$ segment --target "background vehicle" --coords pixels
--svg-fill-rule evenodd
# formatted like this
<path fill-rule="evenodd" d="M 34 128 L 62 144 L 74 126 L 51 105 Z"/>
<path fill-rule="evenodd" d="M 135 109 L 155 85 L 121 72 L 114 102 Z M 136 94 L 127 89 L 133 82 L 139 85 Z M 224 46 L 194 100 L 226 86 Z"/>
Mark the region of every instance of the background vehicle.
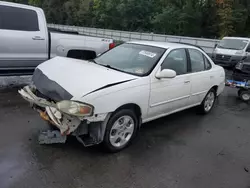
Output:
<path fill-rule="evenodd" d="M 215 63 L 226 67 L 233 67 L 240 61 L 247 56 L 249 56 L 250 48 L 250 44 L 249 46 L 250 40 L 249 38 L 233 37 L 224 37 L 218 45 L 217 44 L 212 55 L 212 58 Z"/>
<path fill-rule="evenodd" d="M 250 56 L 249 56 L 245 58 L 236 65 L 232 75 L 232 79 L 234 80 L 241 81 L 246 81 L 250 80 Z"/>
<path fill-rule="evenodd" d="M 0 1 L 0 71 L 0 75 L 11 74 L 20 74 L 32 72 L 36 66 L 45 61 L 56 56 L 62 56 L 80 59 L 92 59 L 96 57 L 96 55 L 105 52 L 114 46 L 112 39 L 93 37 L 81 35 L 66 34 L 59 31 L 49 32 L 47 28 L 46 18 L 42 9 L 30 6 Z"/>
<path fill-rule="evenodd" d="M 199 48 L 189 45 L 173 43 L 143 41 L 138 42 L 131 42 L 123 44 L 101 55 L 91 62 L 84 61 L 59 57 L 50 60 L 38 66 L 33 75 L 33 81 L 34 85 L 25 87 L 19 91 L 23 98 L 31 103 L 42 115 L 43 119 L 50 121 L 60 130 L 62 134 L 73 134 L 86 146 L 103 143 L 108 150 L 113 152 L 121 150 L 127 146 L 135 136 L 141 124 L 191 107 L 198 106 L 200 111 L 205 114 L 209 113 L 212 109 L 217 96 L 221 94 L 225 86 L 225 73 L 223 68 L 214 64 L 207 54 Z M 57 67 L 60 67 L 60 72 L 56 71 Z"/>
<path fill-rule="evenodd" d="M 238 97 L 243 101 L 248 102 L 250 99 L 250 89 L 249 91 L 250 87 L 250 81 L 246 80 L 244 81 L 230 80 L 226 80 L 226 86 L 232 87 L 233 88 L 237 88 L 238 90 Z"/>

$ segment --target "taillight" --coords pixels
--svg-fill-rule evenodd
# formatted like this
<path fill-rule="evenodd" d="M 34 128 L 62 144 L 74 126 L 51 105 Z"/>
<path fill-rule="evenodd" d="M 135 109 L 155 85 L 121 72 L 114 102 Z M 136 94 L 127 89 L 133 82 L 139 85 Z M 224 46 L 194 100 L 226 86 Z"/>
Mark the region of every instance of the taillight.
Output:
<path fill-rule="evenodd" d="M 110 43 L 109 45 L 109 49 L 111 49 L 115 47 L 115 43 Z"/>

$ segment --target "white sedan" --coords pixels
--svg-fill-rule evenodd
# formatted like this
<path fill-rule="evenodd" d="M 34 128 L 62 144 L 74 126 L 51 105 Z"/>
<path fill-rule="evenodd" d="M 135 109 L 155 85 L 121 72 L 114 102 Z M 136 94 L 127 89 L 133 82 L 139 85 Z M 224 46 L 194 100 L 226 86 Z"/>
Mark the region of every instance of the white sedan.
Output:
<path fill-rule="evenodd" d="M 129 42 L 121 45 L 101 55 L 92 61 L 85 61 L 61 57 L 57 57 L 47 61 L 37 67 L 33 76 L 33 84 L 25 87 L 19 91 L 23 98 L 31 103 L 34 109 L 40 112 L 41 117 L 52 124 L 60 131 L 62 135 L 73 135 L 86 146 L 89 146 L 102 143 L 105 148 L 112 152 L 116 152 L 121 150 L 128 146 L 136 135 L 142 123 L 148 122 L 182 110 L 197 106 L 202 114 L 207 114 L 212 110 L 217 96 L 223 92 L 225 85 L 225 73 L 223 68 L 214 64 L 208 55 L 201 49 L 194 46 L 182 44 L 159 42 Z"/>

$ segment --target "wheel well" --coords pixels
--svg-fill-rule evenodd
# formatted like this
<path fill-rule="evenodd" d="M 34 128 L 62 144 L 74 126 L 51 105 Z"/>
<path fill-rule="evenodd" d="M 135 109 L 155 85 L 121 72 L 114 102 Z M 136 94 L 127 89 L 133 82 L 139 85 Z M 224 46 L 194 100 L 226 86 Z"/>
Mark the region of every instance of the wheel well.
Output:
<path fill-rule="evenodd" d="M 214 89 L 217 95 L 218 86 L 216 85 L 214 86 L 210 89 Z"/>
<path fill-rule="evenodd" d="M 69 50 L 67 56 L 68 57 L 77 59 L 88 60 L 96 58 L 96 52 L 88 50 Z"/>
<path fill-rule="evenodd" d="M 138 105 L 131 103 L 132 104 L 127 104 L 122 106 L 117 109 L 116 108 L 116 112 L 122 109 L 131 109 L 135 112 L 137 117 L 140 117 L 141 115 L 141 109 Z"/>

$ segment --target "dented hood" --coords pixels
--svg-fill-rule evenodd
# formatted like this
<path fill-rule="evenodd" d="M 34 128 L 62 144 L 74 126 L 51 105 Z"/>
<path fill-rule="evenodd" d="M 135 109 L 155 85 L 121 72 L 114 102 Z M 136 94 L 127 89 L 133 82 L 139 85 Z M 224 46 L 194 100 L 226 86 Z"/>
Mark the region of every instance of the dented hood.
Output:
<path fill-rule="evenodd" d="M 135 76 L 114 70 L 98 65 L 88 61 L 79 60 L 61 57 L 56 57 L 39 65 L 36 69 L 33 76 L 33 82 L 36 87 L 41 94 L 46 96 L 52 99 L 57 101 L 62 100 L 68 100 L 74 97 L 81 97 L 97 90 L 117 84 L 138 78 Z"/>

